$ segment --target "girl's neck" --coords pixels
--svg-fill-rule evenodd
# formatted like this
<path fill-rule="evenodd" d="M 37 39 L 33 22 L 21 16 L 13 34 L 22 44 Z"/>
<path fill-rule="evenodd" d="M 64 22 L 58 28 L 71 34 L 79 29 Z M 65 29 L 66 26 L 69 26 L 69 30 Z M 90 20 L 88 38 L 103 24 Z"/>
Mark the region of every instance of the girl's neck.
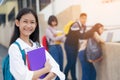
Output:
<path fill-rule="evenodd" d="M 33 45 L 29 38 L 30 37 L 21 37 L 23 36 L 19 37 L 26 43 L 30 46 L 32 46 Z"/>

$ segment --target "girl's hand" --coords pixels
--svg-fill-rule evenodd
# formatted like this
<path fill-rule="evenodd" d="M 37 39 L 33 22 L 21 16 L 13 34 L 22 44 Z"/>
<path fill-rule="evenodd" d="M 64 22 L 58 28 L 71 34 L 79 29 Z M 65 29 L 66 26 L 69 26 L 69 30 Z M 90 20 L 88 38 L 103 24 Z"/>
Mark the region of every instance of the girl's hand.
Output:
<path fill-rule="evenodd" d="M 57 37 L 57 34 L 53 34 L 54 37 Z"/>
<path fill-rule="evenodd" d="M 94 32 L 94 37 L 93 38 L 99 43 L 100 43 L 104 44 L 105 42 L 97 32 Z"/>
<path fill-rule="evenodd" d="M 49 60 L 47 60 L 45 64 L 45 69 L 49 70 L 47 71 L 50 72 L 51 68 L 52 68 L 49 62 Z"/>
<path fill-rule="evenodd" d="M 45 63 L 44 67 L 45 65 L 45 67 L 41 69 L 34 71 L 33 77 L 32 80 L 38 80 L 38 78 L 44 74 L 49 73 L 51 69 L 51 66 L 48 59 Z"/>

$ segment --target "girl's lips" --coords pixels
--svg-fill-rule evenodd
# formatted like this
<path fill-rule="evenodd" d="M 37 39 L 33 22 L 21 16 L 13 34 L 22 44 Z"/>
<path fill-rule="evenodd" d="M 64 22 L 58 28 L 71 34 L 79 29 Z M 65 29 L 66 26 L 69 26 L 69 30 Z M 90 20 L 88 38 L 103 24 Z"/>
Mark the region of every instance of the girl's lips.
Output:
<path fill-rule="evenodd" d="M 25 33 L 30 33 L 30 34 L 34 31 L 32 29 L 28 30 L 29 29 L 24 29 Z"/>
<path fill-rule="evenodd" d="M 32 29 L 23 29 L 26 31 L 32 31 Z"/>

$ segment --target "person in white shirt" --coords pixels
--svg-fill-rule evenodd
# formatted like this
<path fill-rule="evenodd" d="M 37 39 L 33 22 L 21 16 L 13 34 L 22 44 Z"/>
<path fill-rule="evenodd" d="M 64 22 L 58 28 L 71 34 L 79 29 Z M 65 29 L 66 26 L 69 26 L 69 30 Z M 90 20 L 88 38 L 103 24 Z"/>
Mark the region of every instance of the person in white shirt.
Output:
<path fill-rule="evenodd" d="M 28 68 L 27 63 L 25 66 L 24 61 L 22 58 L 22 54 L 21 54 L 19 49 L 17 45 L 12 43 L 16 42 L 15 41 L 19 43 L 23 51 L 24 49 L 25 53 L 26 54 L 27 54 L 27 50 L 32 50 L 38 47 L 36 43 L 37 41 L 39 44 L 39 27 L 37 15 L 33 10 L 27 8 L 23 8 L 18 14 L 16 18 L 15 23 L 14 32 L 10 42 L 10 46 L 8 52 L 9 52 L 10 60 L 10 71 L 13 76 L 15 80 L 39 80 L 39 77 L 43 75 L 44 74 L 48 73 L 48 75 L 43 79 L 41 80 L 51 80 L 55 78 L 57 75 L 60 79 L 61 80 L 65 80 L 65 78 L 64 74 L 60 71 L 59 66 L 56 62 L 46 50 L 46 57 L 47 61 L 45 63 L 44 68 L 34 71 L 30 71 Z"/>
<path fill-rule="evenodd" d="M 58 24 L 58 22 L 56 16 L 52 15 L 51 15 L 48 20 L 48 25 L 49 25 L 47 29 L 46 30 L 46 34 L 48 45 L 48 51 L 49 51 L 51 55 L 59 65 L 60 66 L 60 70 L 63 71 L 63 53 L 62 48 L 60 43 L 64 40 L 65 36 L 65 34 L 61 32 L 61 33 L 57 31 L 59 30 L 56 30 L 56 28 Z M 60 80 L 58 77 L 54 80 Z"/>

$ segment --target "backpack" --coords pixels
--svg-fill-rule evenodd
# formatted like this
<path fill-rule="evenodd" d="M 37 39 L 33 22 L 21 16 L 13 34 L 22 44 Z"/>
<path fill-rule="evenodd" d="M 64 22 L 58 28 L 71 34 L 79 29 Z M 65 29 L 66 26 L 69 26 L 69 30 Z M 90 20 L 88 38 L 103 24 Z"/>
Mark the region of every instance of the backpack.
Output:
<path fill-rule="evenodd" d="M 10 64 L 9 59 L 10 61 L 9 56 L 9 54 L 7 54 L 7 56 L 3 59 L 2 64 L 2 68 L 3 76 L 3 80 L 15 80 L 13 76 L 10 71 Z M 24 64 L 26 61 L 25 62 L 26 59 L 24 50 L 22 50 L 18 42 L 14 42 L 14 44 L 16 44 L 19 48 L 21 52 L 23 60 L 24 60 Z"/>
<path fill-rule="evenodd" d="M 103 56 L 103 55 L 102 51 L 101 46 L 95 39 L 91 38 L 89 38 L 87 44 L 86 51 L 86 55 L 87 61 L 92 62 L 97 62 L 101 60 L 102 60 Z"/>
<path fill-rule="evenodd" d="M 69 33 L 70 28 L 74 22 L 75 21 L 70 21 L 65 25 L 63 30 L 66 35 Z"/>
<path fill-rule="evenodd" d="M 45 48 L 48 52 L 48 42 L 45 34 L 42 38 L 42 44 Z"/>
<path fill-rule="evenodd" d="M 48 52 L 49 47 L 48 49 L 49 43 L 47 40 L 47 36 L 45 34 L 42 38 L 42 44 L 45 48 Z M 49 28 L 48 28 L 53 35 L 55 33 Z M 52 40 L 50 39 L 49 39 L 50 41 Z"/>

